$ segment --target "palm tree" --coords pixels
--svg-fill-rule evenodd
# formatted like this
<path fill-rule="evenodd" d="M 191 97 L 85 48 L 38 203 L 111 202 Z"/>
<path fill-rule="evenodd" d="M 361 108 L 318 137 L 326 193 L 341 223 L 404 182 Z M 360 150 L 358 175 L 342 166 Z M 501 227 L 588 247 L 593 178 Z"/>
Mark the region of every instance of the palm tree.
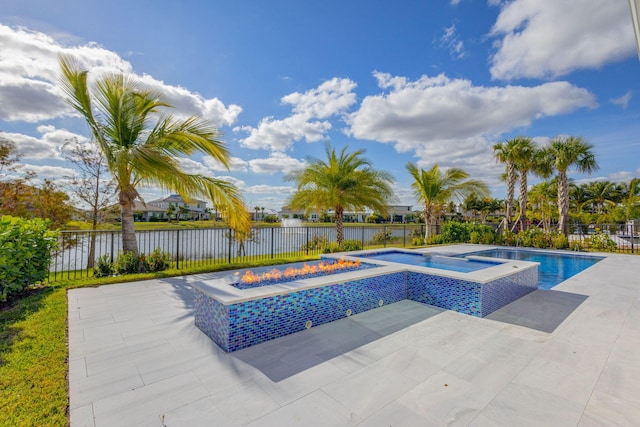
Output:
<path fill-rule="evenodd" d="M 593 181 L 586 184 L 587 199 L 583 203 L 584 207 L 589 206 L 592 213 L 602 214 L 606 207 L 614 207 L 620 199 L 620 195 L 617 188 L 616 184 L 610 181 Z"/>
<path fill-rule="evenodd" d="M 531 139 L 531 138 L 521 136 L 511 140 L 513 145 L 511 151 L 511 158 L 518 172 L 519 178 L 519 215 L 516 223 L 520 223 L 522 231 L 528 229 L 526 214 L 526 208 L 528 200 L 528 173 L 531 171 L 538 173 L 539 168 L 538 164 L 540 159 L 539 151 Z"/>
<path fill-rule="evenodd" d="M 518 142 L 518 137 L 504 142 L 498 143 L 493 146 L 494 154 L 497 161 L 506 165 L 507 196 L 505 210 L 505 230 L 510 230 L 514 206 L 515 184 L 517 178 L 517 174 L 515 160 L 515 148 Z"/>
<path fill-rule="evenodd" d="M 489 197 L 489 190 L 485 183 L 479 180 L 470 180 L 467 172 L 457 168 L 449 168 L 445 172 L 441 172 L 437 164 L 428 170 L 421 169 L 410 162 L 405 166 L 414 180 L 411 185 L 414 190 L 414 194 L 417 200 L 423 204 L 423 208 L 425 223 L 425 239 L 429 239 L 431 232 L 431 228 L 439 216 L 441 211 L 454 197 L 463 200 L 473 192 L 482 197 Z"/>
<path fill-rule="evenodd" d="M 188 200 L 190 195 L 208 198 L 221 207 L 230 226 L 235 229 L 248 229 L 249 223 L 245 208 L 237 188 L 228 182 L 205 176 L 188 174 L 179 165 L 178 158 L 200 152 L 210 156 L 225 166 L 229 167 L 229 154 L 223 142 L 217 139 L 219 135 L 209 123 L 195 115 L 182 121 L 170 115 L 155 116 L 162 107 L 172 107 L 161 100 L 161 94 L 143 89 L 136 80 L 121 74 L 107 74 L 97 79 L 95 91 L 90 92 L 87 83 L 88 71 L 82 70 L 80 65 L 72 56 L 61 56 L 59 60 L 62 72 L 61 84 L 68 103 L 83 116 L 96 142 L 104 154 L 110 172 L 116 183 L 122 219 L 122 251 L 139 254 L 135 235 L 132 203 L 137 199 L 142 200 L 136 188 L 146 185 L 155 184 L 166 190 L 174 191 Z"/>
<path fill-rule="evenodd" d="M 559 219 L 558 228 L 563 234 L 568 235 L 569 203 L 569 189 L 567 172 L 571 167 L 575 167 L 577 171 L 584 173 L 591 173 L 599 168 L 593 152 L 592 151 L 593 146 L 579 137 L 568 136 L 555 138 L 551 142 L 544 150 L 547 165 L 557 172 L 558 184 L 558 201 Z"/>
<path fill-rule="evenodd" d="M 295 182 L 297 186 L 297 192 L 288 200 L 288 206 L 293 208 L 314 209 L 320 212 L 327 209 L 334 209 L 337 241 L 340 244 L 344 238 L 343 217 L 345 209 L 360 211 L 367 208 L 380 213 L 386 213 L 388 203 L 393 195 L 391 187 L 394 178 L 386 172 L 373 169 L 370 161 L 362 157 L 366 150 L 359 149 L 349 154 L 347 145 L 342 149 L 339 155 L 328 143 L 325 149 L 327 157 L 326 161 L 315 158 L 308 158 L 309 165 L 303 170 L 295 172 L 285 176 L 284 180 Z"/>
<path fill-rule="evenodd" d="M 554 200 L 557 200 L 557 181 L 555 180 L 545 180 L 533 186 L 529 193 L 532 204 L 532 212 L 535 214 L 538 209 L 539 211 L 542 224 L 545 231 L 549 232 L 550 230 L 552 215 L 551 207 Z"/>

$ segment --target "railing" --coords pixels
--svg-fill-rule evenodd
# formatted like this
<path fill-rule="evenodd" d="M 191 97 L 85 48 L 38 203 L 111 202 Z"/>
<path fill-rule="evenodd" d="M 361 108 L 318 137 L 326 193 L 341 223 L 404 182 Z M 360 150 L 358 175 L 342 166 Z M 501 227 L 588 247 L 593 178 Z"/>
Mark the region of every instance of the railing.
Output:
<path fill-rule="evenodd" d="M 590 250 L 623 253 L 637 253 L 639 248 L 640 241 L 639 230 L 637 226 L 633 221 L 626 224 L 574 224 L 570 225 L 569 242 L 575 248 L 582 248 Z"/>
<path fill-rule="evenodd" d="M 210 265 L 273 259 L 280 257 L 298 257 L 319 255 L 325 245 L 336 241 L 335 227 L 313 226 L 303 227 L 267 227 L 253 228 L 248 238 L 241 241 L 235 239 L 229 228 L 168 229 L 136 231 L 139 253 L 148 255 L 157 248 L 169 254 L 177 269 L 182 269 Z M 122 249 L 121 231 L 61 231 L 59 249 L 53 255 L 49 270 L 49 280 L 76 279 L 90 276 L 95 261 L 100 257 L 106 255 L 113 263 Z M 344 228 L 344 240 L 356 240 L 365 249 L 390 245 L 404 247 L 411 246 L 413 237 L 424 235 L 424 226 L 406 224 L 402 225 L 368 226 L 348 226 Z"/>

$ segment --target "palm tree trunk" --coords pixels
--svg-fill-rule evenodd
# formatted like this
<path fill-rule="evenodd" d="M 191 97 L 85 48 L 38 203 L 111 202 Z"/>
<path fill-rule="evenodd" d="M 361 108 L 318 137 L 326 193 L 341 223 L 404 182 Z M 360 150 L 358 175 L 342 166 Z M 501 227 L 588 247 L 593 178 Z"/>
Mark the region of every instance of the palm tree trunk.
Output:
<path fill-rule="evenodd" d="M 119 196 L 119 201 L 121 208 L 122 243 L 123 252 L 132 252 L 137 256 L 139 253 L 135 234 L 133 213 L 131 200 L 124 191 L 120 191 Z"/>
<path fill-rule="evenodd" d="M 528 196 L 527 179 L 527 170 L 522 170 L 520 176 L 520 193 L 519 197 L 520 209 L 520 214 L 519 218 L 521 225 L 521 230 L 527 230 L 528 226 L 526 215 L 526 208 Z"/>
<path fill-rule="evenodd" d="M 425 226 L 425 242 L 426 244 L 431 235 L 431 226 L 432 222 L 431 213 L 429 209 L 425 206 L 424 212 Z"/>
<path fill-rule="evenodd" d="M 568 235 L 568 218 L 569 204 L 568 185 L 568 181 L 567 176 L 565 171 L 558 171 L 558 198 L 559 218 L 559 222 L 558 227 L 560 232 L 562 232 L 565 236 Z"/>
<path fill-rule="evenodd" d="M 336 234 L 338 244 L 339 244 L 343 241 L 344 237 L 343 214 L 343 207 L 341 206 L 336 206 L 335 209 Z"/>
<path fill-rule="evenodd" d="M 507 196 L 505 218 L 505 231 L 511 230 L 511 222 L 513 214 L 513 210 L 515 189 L 516 174 L 515 167 L 512 163 L 508 163 L 507 168 Z"/>

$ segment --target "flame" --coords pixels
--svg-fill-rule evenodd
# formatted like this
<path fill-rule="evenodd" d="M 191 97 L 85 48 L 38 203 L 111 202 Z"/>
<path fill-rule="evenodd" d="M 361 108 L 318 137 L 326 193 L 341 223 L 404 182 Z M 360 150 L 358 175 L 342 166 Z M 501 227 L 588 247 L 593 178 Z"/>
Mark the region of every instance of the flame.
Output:
<path fill-rule="evenodd" d="M 241 283 L 249 284 L 258 283 L 264 281 L 275 281 L 283 279 L 291 279 L 319 273 L 328 273 L 348 269 L 360 267 L 360 261 L 347 261 L 339 258 L 336 262 L 329 263 L 321 262 L 315 265 L 311 265 L 305 264 L 300 268 L 289 267 L 283 271 L 279 270 L 275 268 L 267 272 L 257 275 L 248 269 L 241 278 Z"/>

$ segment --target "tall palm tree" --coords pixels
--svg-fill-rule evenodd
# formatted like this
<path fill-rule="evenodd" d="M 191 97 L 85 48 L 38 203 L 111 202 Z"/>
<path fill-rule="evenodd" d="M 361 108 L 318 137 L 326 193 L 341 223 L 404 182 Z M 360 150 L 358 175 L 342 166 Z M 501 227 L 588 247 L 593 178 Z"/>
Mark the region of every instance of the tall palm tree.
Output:
<path fill-rule="evenodd" d="M 526 208 L 528 200 L 528 176 L 529 172 L 538 173 L 540 156 L 538 148 L 536 147 L 531 138 L 521 136 L 511 140 L 513 145 L 511 152 L 511 158 L 518 172 L 519 178 L 519 214 L 517 222 L 519 222 L 522 230 L 526 230 L 528 227 L 526 215 Z"/>
<path fill-rule="evenodd" d="M 566 235 L 568 234 L 569 204 L 569 186 L 567 173 L 569 169 L 573 167 L 578 171 L 584 173 L 591 173 L 599 168 L 594 154 L 592 150 L 593 146 L 579 137 L 568 136 L 555 138 L 551 142 L 544 150 L 547 165 L 553 170 L 557 172 L 558 184 L 558 200 L 559 220 L 558 227 L 561 232 Z"/>
<path fill-rule="evenodd" d="M 209 155 L 225 166 L 229 167 L 229 154 L 223 142 L 218 139 L 219 135 L 209 123 L 197 116 L 179 120 L 170 115 L 158 115 L 160 108 L 172 107 L 160 99 L 162 94 L 143 89 L 136 80 L 121 74 L 109 74 L 98 77 L 94 91 L 89 90 L 87 82 L 88 73 L 72 56 L 61 56 L 59 60 L 62 72 L 61 85 L 68 103 L 83 116 L 95 140 L 104 154 L 110 172 L 116 183 L 121 213 L 123 251 L 139 254 L 135 235 L 132 203 L 137 199 L 142 200 L 138 191 L 139 186 L 154 184 L 179 194 L 187 200 L 192 196 L 208 198 L 222 209 L 230 226 L 235 229 L 248 229 L 249 223 L 244 204 L 236 187 L 225 181 L 200 175 L 187 174 L 179 165 L 179 158 L 199 152 Z"/>
<path fill-rule="evenodd" d="M 320 212 L 327 209 L 334 209 L 335 213 L 336 233 L 338 244 L 344 239 L 343 218 L 345 209 L 360 211 L 366 207 L 383 215 L 387 212 L 387 205 L 392 198 L 393 194 L 391 187 L 394 178 L 386 172 L 373 169 L 370 161 L 361 156 L 366 152 L 362 149 L 349 153 L 346 145 L 338 155 L 333 147 L 328 143 L 325 149 L 327 157 L 327 161 L 315 158 L 309 158 L 307 167 L 303 170 L 286 175 L 284 179 L 296 183 L 298 191 L 288 200 L 288 205 L 293 208 L 314 209 Z"/>
<path fill-rule="evenodd" d="M 437 163 L 428 170 L 423 170 L 410 162 L 405 166 L 414 180 L 412 186 L 416 199 L 423 204 L 423 208 L 425 223 L 425 239 L 429 238 L 431 234 L 431 226 L 434 225 L 441 211 L 446 204 L 454 198 L 463 200 L 472 193 L 476 193 L 479 197 L 489 197 L 489 190 L 485 183 L 479 180 L 474 180 L 468 179 L 469 175 L 461 169 L 455 168 L 449 168 L 445 172 L 441 172 Z"/>
<path fill-rule="evenodd" d="M 506 171 L 507 193 L 505 217 L 505 230 L 510 230 L 514 207 L 515 187 L 515 183 L 517 179 L 517 174 L 515 160 L 515 147 L 519 140 L 515 138 L 503 142 L 494 144 L 493 148 L 495 157 L 497 161 L 506 165 Z"/>

